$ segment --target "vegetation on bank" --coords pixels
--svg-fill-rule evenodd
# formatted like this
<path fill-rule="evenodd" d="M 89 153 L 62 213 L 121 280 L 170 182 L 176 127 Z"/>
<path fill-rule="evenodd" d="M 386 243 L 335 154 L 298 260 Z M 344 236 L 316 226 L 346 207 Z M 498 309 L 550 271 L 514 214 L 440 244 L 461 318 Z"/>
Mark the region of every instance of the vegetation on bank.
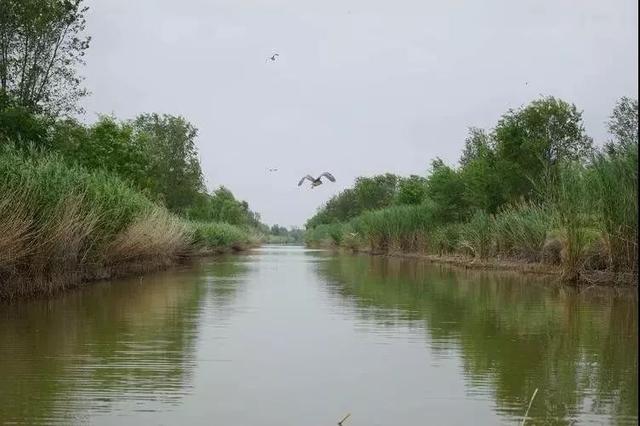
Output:
<path fill-rule="evenodd" d="M 5 0 L 0 15 L 0 182 L 0 300 L 53 292 L 89 280 L 148 270 L 168 265 L 195 254 L 242 249 L 262 238 L 266 227 L 244 201 L 237 200 L 224 186 L 208 193 L 204 182 L 195 142 L 198 130 L 183 117 L 166 114 L 142 114 L 131 120 L 120 120 L 111 116 L 101 116 L 95 123 L 86 125 L 71 116 L 82 112 L 79 101 L 85 94 L 78 71 L 91 40 L 85 33 L 85 7 L 82 0 L 51 0 L 37 1 Z"/>
<path fill-rule="evenodd" d="M 0 154 L 0 236 L 0 299 L 46 294 L 90 280 L 149 270 L 169 265 L 200 252 L 241 249 L 253 242 L 248 228 L 222 223 L 188 221 L 153 202 L 120 178 L 102 170 L 92 170 L 68 165 L 59 156 L 37 154 L 29 157 L 6 147 Z"/>
<path fill-rule="evenodd" d="M 357 179 L 355 185 L 329 200 L 306 224 L 306 243 L 312 245 L 329 245 L 382 253 L 419 253 L 462 256 L 479 260 L 504 259 L 561 266 L 565 280 L 575 281 L 597 272 L 608 272 L 637 281 L 638 179 L 638 102 L 624 97 L 615 106 L 609 124 L 612 139 L 601 148 L 594 147 L 584 130 L 580 115 L 575 106 L 554 98 L 542 98 L 520 109 L 507 112 L 491 132 L 471 128 L 459 167 L 451 167 L 436 158 L 428 176 L 403 178 L 389 174 Z"/>
<path fill-rule="evenodd" d="M 267 235 L 267 236 L 265 241 L 270 244 L 296 245 L 300 245 L 304 244 L 304 230 L 296 227 L 292 227 L 288 229 L 284 227 L 276 224 L 265 230 Z"/>

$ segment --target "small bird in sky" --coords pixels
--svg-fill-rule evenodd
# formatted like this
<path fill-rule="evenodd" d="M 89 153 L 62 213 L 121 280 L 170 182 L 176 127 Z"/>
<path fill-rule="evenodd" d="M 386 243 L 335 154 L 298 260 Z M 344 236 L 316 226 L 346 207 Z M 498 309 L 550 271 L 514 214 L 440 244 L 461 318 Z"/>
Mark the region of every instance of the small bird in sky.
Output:
<path fill-rule="evenodd" d="M 278 171 L 278 168 L 269 168 L 268 171 L 270 172 L 274 172 Z"/>
<path fill-rule="evenodd" d="M 277 58 L 279 55 L 278 53 L 274 53 L 272 56 L 267 58 L 265 62 L 266 62 L 270 61 L 275 62 Z"/>
<path fill-rule="evenodd" d="M 311 181 L 311 188 L 313 188 L 322 184 L 323 183 L 321 179 L 323 177 L 325 177 L 332 182 L 335 182 L 336 180 L 334 176 L 328 172 L 325 172 L 316 178 L 315 178 L 310 175 L 305 176 L 299 181 L 298 186 L 301 186 L 305 180 L 307 180 Z"/>

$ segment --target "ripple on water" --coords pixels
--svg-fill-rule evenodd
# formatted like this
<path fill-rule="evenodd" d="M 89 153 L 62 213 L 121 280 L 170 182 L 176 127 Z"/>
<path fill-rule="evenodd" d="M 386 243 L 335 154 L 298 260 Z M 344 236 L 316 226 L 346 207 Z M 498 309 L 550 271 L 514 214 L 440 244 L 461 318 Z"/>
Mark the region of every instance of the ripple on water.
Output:
<path fill-rule="evenodd" d="M 333 424 L 349 411 L 351 424 L 513 424 L 521 421 L 534 390 L 539 389 L 529 414 L 531 424 L 637 424 L 637 295 L 618 291 L 578 292 L 554 284 L 507 274 L 461 271 L 410 260 L 338 255 L 318 250 L 268 246 L 243 255 L 201 260 L 191 268 L 149 275 L 139 279 L 100 283 L 45 301 L 30 301 L 0 309 L 0 421 L 30 424 L 212 424 L 290 424 L 301 419 L 317 424 Z"/>

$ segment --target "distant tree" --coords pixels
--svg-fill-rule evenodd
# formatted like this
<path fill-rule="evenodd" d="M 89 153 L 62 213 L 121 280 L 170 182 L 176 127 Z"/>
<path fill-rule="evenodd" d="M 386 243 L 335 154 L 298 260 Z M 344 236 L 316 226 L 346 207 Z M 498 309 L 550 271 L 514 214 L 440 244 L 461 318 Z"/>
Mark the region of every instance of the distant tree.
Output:
<path fill-rule="evenodd" d="M 245 220 L 245 212 L 241 203 L 237 201 L 231 191 L 223 186 L 214 191 L 211 197 L 211 202 L 214 213 L 213 219 L 216 221 L 224 222 L 236 225 L 242 224 Z"/>
<path fill-rule="evenodd" d="M 400 178 L 398 182 L 398 187 L 396 199 L 396 204 L 407 204 L 411 205 L 420 204 L 425 199 L 427 190 L 426 179 L 420 176 L 412 175 L 407 178 Z"/>
<path fill-rule="evenodd" d="M 431 173 L 427 179 L 427 196 L 433 201 L 436 208 L 436 217 L 443 222 L 457 222 L 463 220 L 468 214 L 468 205 L 464 197 L 465 191 L 465 185 L 459 172 L 448 166 L 441 159 L 437 158 L 432 162 Z"/>
<path fill-rule="evenodd" d="M 52 116 L 79 111 L 78 99 L 88 93 L 80 85 L 82 78 L 78 76 L 76 67 L 84 63 L 83 58 L 91 37 L 84 36 L 86 7 L 82 6 L 83 0 L 0 0 L 0 91 L 15 99 L 18 106 L 26 108 L 30 111 Z"/>
<path fill-rule="evenodd" d="M 48 131 L 51 120 L 33 113 L 28 109 L 17 104 L 14 99 L 10 98 L 7 94 L 0 91 L 0 144 L 10 142 L 21 148 L 47 148 L 49 145 L 49 135 Z"/>
<path fill-rule="evenodd" d="M 494 146 L 491 136 L 481 129 L 470 128 L 468 136 L 465 141 L 465 147 L 460 162 L 461 166 L 459 172 L 464 185 L 464 198 L 469 207 L 476 209 L 481 209 L 493 213 L 504 203 L 503 187 L 501 179 L 497 169 L 497 164 Z"/>
<path fill-rule="evenodd" d="M 470 162 L 479 157 L 484 155 L 486 151 L 492 149 L 492 144 L 490 135 L 483 129 L 472 127 L 468 130 L 468 135 L 465 141 L 465 145 L 459 162 L 462 167 L 466 166 Z"/>
<path fill-rule="evenodd" d="M 205 191 L 200 164 L 195 143 L 198 130 L 182 117 L 169 115 L 144 114 L 137 117 L 132 123 L 136 143 L 141 145 L 148 156 L 149 174 L 153 192 L 160 195 L 168 208 L 174 211 L 183 211 L 195 202 L 199 194 Z"/>
<path fill-rule="evenodd" d="M 608 129 L 613 138 L 612 142 L 608 144 L 608 149 L 615 149 L 616 146 L 626 147 L 635 145 L 638 146 L 638 100 L 626 97 L 622 97 L 616 104 L 608 123 Z"/>
<path fill-rule="evenodd" d="M 210 194 L 204 193 L 199 193 L 194 202 L 185 209 L 184 214 L 189 218 L 195 220 L 230 223 L 236 225 L 244 225 L 252 227 L 266 233 L 270 233 L 272 229 L 260 222 L 260 215 L 250 210 L 249 206 L 247 202 L 237 200 L 231 191 L 222 185 Z"/>
<path fill-rule="evenodd" d="M 288 232 L 290 238 L 293 243 L 302 243 L 304 240 L 304 230 L 301 229 L 296 227 L 291 227 Z"/>
<path fill-rule="evenodd" d="M 71 119 L 57 121 L 53 127 L 52 148 L 61 153 L 69 161 L 83 166 L 90 169 L 102 169 L 113 173 L 130 182 L 139 189 L 154 198 L 153 189 L 154 185 L 150 175 L 150 165 L 148 161 L 148 153 L 144 147 L 136 143 L 133 139 L 133 128 L 130 123 L 117 121 L 113 116 L 101 116 L 97 122 L 87 127 Z"/>
<path fill-rule="evenodd" d="M 390 206 L 394 199 L 397 189 L 398 177 L 393 174 L 387 173 L 383 175 L 378 175 L 371 177 L 361 177 L 357 178 L 354 187 L 355 194 L 360 211 L 372 210 Z"/>
<path fill-rule="evenodd" d="M 332 197 L 326 204 L 325 209 L 328 215 L 331 219 L 330 222 L 339 221 L 343 221 L 355 216 L 361 212 L 361 208 L 358 204 L 358 200 L 355 191 L 352 189 L 346 189 L 336 196 Z"/>
<path fill-rule="evenodd" d="M 557 171 L 557 167 L 562 161 L 583 159 L 592 151 L 592 140 L 585 134 L 581 114 L 574 105 L 552 97 L 548 97 L 534 101 L 525 107 L 517 110 L 511 110 L 502 116 L 494 132 L 496 159 L 496 164 L 505 187 L 506 195 L 509 201 L 530 197 L 536 184 L 545 184 L 541 181 L 553 181 L 553 176 Z"/>
<path fill-rule="evenodd" d="M 287 229 L 284 227 L 280 227 L 279 225 L 275 224 L 270 228 L 270 234 L 276 236 L 285 236 L 287 233 Z"/>
<path fill-rule="evenodd" d="M 327 224 L 337 222 L 346 221 L 360 214 L 366 210 L 371 210 L 391 206 L 396 199 L 396 195 L 399 179 L 396 175 L 387 173 L 387 174 L 370 177 L 361 177 L 357 178 L 354 187 L 345 190 L 328 200 L 324 206 L 318 210 L 316 214 L 306 222 L 305 227 L 309 229 L 320 224 Z"/>

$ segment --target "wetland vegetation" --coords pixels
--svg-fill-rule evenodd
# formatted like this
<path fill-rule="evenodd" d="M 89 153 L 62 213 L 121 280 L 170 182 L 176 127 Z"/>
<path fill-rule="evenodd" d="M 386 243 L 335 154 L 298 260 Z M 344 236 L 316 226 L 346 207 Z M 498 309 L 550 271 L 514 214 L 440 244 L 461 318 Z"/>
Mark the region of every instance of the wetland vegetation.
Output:
<path fill-rule="evenodd" d="M 416 253 L 430 255 L 434 258 L 456 258 L 459 263 L 495 264 L 509 262 L 526 265 L 537 264 L 539 271 L 560 272 L 566 281 L 637 283 L 638 239 L 638 101 L 624 97 L 616 104 L 608 123 L 611 139 L 598 146 L 586 134 L 577 106 L 552 97 L 546 97 L 504 114 L 492 131 L 471 128 L 459 164 L 453 168 L 439 159 L 434 160 L 427 176 L 402 177 L 390 174 L 358 178 L 353 186 L 330 199 L 306 224 L 306 242 L 312 246 L 330 246 L 381 253 Z"/>
<path fill-rule="evenodd" d="M 269 231 L 245 201 L 238 200 L 223 186 L 209 193 L 205 185 L 196 146 L 197 129 L 183 117 L 167 114 L 141 114 L 128 121 L 105 115 L 86 125 L 79 101 L 85 95 L 79 70 L 91 40 L 85 33 L 85 8 L 81 1 L 7 1 L 2 2 L 0 18 L 0 245 L 0 300 L 46 294 L 90 280 L 149 270 L 170 265 L 196 254 L 243 249 L 260 241 Z"/>

